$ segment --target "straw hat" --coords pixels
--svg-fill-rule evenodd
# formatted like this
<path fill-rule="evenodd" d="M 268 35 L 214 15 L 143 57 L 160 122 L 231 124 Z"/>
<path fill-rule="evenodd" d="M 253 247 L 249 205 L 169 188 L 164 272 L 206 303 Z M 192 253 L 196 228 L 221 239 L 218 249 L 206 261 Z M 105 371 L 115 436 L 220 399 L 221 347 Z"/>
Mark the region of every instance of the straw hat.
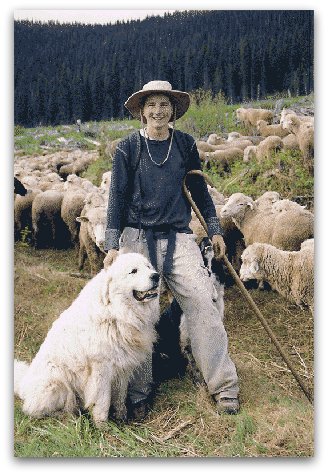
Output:
<path fill-rule="evenodd" d="M 141 109 L 140 100 L 143 98 L 152 94 L 164 94 L 171 98 L 173 98 L 176 105 L 176 119 L 182 117 L 189 107 L 190 103 L 190 97 L 188 93 L 177 90 L 173 90 L 171 84 L 167 81 L 163 81 L 157 80 L 155 81 L 151 81 L 147 83 L 143 86 L 142 90 L 138 91 L 130 96 L 127 100 L 124 105 L 135 118 L 140 118 L 140 107 Z M 169 121 L 173 121 L 173 114 L 172 116 Z"/>

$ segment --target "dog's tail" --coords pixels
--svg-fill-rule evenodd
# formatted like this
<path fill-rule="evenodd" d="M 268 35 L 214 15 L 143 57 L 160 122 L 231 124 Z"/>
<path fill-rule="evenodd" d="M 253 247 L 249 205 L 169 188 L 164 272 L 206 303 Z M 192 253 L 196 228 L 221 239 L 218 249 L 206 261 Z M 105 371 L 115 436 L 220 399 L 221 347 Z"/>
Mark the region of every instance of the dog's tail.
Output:
<path fill-rule="evenodd" d="M 20 395 L 19 394 L 20 383 L 27 371 L 29 367 L 30 366 L 26 363 L 21 361 L 15 360 L 14 361 L 14 392 L 16 395 Z"/>

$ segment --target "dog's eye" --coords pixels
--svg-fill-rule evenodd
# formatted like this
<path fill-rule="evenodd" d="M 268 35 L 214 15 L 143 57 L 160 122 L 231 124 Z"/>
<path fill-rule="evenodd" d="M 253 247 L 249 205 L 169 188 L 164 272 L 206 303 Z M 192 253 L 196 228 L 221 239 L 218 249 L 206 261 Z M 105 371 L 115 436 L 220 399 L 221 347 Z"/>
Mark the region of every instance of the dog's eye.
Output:
<path fill-rule="evenodd" d="M 137 269 L 135 268 L 131 270 L 133 271 L 130 272 L 130 274 L 134 274 L 137 273 Z"/>

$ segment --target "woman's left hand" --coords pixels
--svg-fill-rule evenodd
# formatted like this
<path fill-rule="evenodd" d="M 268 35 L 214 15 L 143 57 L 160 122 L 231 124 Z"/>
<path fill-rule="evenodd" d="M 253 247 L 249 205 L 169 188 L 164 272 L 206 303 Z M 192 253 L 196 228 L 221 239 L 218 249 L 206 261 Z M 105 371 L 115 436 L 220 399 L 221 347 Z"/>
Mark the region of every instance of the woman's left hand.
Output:
<path fill-rule="evenodd" d="M 224 257 L 226 250 L 226 246 L 223 237 L 220 235 L 214 235 L 211 240 L 212 242 L 213 247 L 214 255 L 217 259 L 221 259 Z"/>

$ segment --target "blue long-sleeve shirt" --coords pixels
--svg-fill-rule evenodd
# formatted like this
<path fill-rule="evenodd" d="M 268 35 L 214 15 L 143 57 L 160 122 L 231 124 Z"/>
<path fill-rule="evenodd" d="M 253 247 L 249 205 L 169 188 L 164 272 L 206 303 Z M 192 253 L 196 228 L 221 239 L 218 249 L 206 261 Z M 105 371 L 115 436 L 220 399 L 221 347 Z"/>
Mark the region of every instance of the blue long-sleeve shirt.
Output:
<path fill-rule="evenodd" d="M 189 135 L 175 130 L 170 155 L 166 162 L 160 167 L 153 163 L 149 156 L 144 138 L 139 132 L 140 148 L 140 159 L 137 172 L 132 172 L 133 161 L 132 157 L 136 156 L 135 142 L 130 141 L 128 137 L 122 140 L 118 145 L 114 156 L 107 214 L 107 226 L 105 240 L 105 250 L 119 247 L 119 239 L 122 229 L 127 225 L 146 228 L 168 225 L 178 232 L 192 233 L 189 227 L 191 216 L 191 206 L 183 191 L 183 180 L 188 171 L 194 169 L 201 170 L 201 163 L 194 139 Z M 192 197 L 203 216 L 208 226 L 209 236 L 222 233 L 213 202 L 204 179 L 200 176 L 192 175 L 187 178 L 187 185 Z M 161 164 L 167 155 L 170 138 L 164 141 L 148 140 L 149 150 L 154 161 Z"/>

